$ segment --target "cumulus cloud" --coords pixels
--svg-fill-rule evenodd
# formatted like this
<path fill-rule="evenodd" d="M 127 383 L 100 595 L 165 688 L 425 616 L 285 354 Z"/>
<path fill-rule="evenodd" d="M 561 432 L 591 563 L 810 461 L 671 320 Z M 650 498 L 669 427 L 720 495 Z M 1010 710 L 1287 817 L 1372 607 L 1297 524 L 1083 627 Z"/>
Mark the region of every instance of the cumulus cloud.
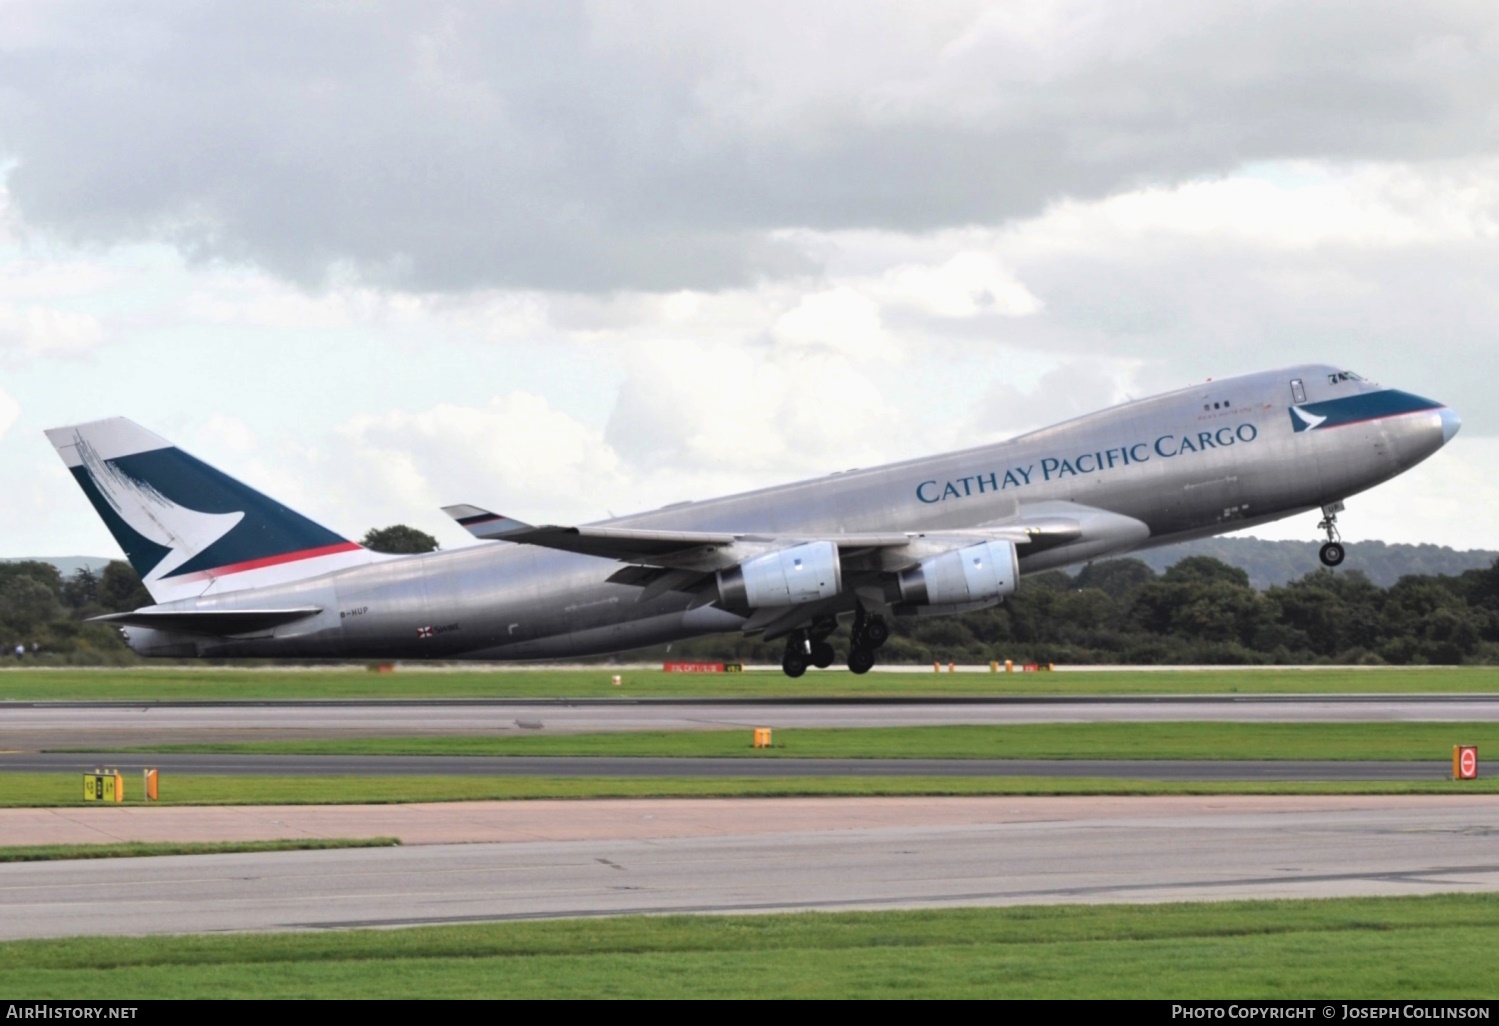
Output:
<path fill-rule="evenodd" d="M 689 6 L 674 3 L 505 5 L 475 3 L 311 5 L 297 3 L 130 5 L 20 3 L 6 5 L 11 31 L 0 45 L 0 160 L 9 161 L 13 212 L 24 225 L 81 241 L 167 240 L 192 257 L 253 262 L 299 282 L 355 281 L 427 291 L 520 286 L 567 290 L 716 288 L 806 272 L 816 262 L 776 230 L 878 228 L 915 232 L 1034 216 L 1059 197 L 1097 198 L 1151 183 L 1177 183 L 1269 159 L 1420 161 L 1485 155 L 1494 149 L 1499 13 L 1471 3 L 1202 4 L 1168 0 L 1132 4 L 848 2 Z"/>
<path fill-rule="evenodd" d="M 252 452 L 256 449 L 258 441 L 254 432 L 244 420 L 221 412 L 215 412 L 209 418 L 202 430 L 203 436 L 217 448 L 236 454 L 244 454 Z"/>
<path fill-rule="evenodd" d="M 855 288 L 845 285 L 807 295 L 792 309 L 781 316 L 772 327 L 771 334 L 783 346 L 804 349 L 825 349 L 835 353 L 879 359 L 899 359 L 901 354 L 895 342 L 884 329 L 877 303 Z"/>
<path fill-rule="evenodd" d="M 1120 403 L 1128 398 L 1127 385 L 1132 367 L 1098 361 L 1066 363 L 1044 373 L 1032 387 L 1021 387 L 1005 379 L 995 380 L 985 392 L 971 423 L 979 432 L 1009 435 L 1048 426 Z"/>
<path fill-rule="evenodd" d="M 104 333 L 99 321 L 94 316 L 35 305 L 20 307 L 0 302 L 0 350 L 32 356 L 76 356 L 91 350 L 102 341 Z"/>
<path fill-rule="evenodd" d="M 495 397 L 481 408 L 444 404 L 416 413 L 397 412 L 356 417 L 343 424 L 338 432 L 353 449 L 341 455 L 345 480 L 358 480 L 366 493 L 392 510 L 425 519 L 440 506 L 463 502 L 497 506 L 517 516 L 567 519 L 590 507 L 601 517 L 610 496 L 623 493 L 619 459 L 596 431 L 557 410 L 542 396 L 515 391 Z"/>
<path fill-rule="evenodd" d="M 993 249 L 1046 304 L 1045 316 L 1016 321 L 1006 333 L 1007 344 L 1066 358 L 1110 357 L 1207 376 L 1309 361 L 1345 363 L 1391 386 L 1430 395 L 1463 409 L 1469 435 L 1499 432 L 1499 416 L 1490 412 L 1484 383 L 1499 375 L 1499 302 L 1489 284 L 1499 275 L 1499 194 L 1491 163 L 1430 166 L 1420 171 L 1369 166 L 1339 170 L 1273 165 L 1217 180 L 1125 193 L 1092 203 L 1062 203 L 1038 217 L 993 231 Z"/>
<path fill-rule="evenodd" d="M 2 390 L 0 390 L 0 438 L 1 440 L 20 414 L 20 406 L 14 399 Z"/>
<path fill-rule="evenodd" d="M 92 5 L 11 0 L 0 48 L 0 354 L 30 417 L 83 419 L 95 393 L 180 428 L 227 469 L 346 531 L 403 519 L 433 530 L 439 503 L 471 500 L 530 517 L 571 521 L 991 441 L 1143 393 L 1281 364 L 1325 359 L 1455 405 L 1464 415 L 1462 478 L 1499 479 L 1487 383 L 1499 376 L 1499 117 L 1499 11 L 1463 1 L 1247 4 L 833 0 L 820 4 L 420 4 Z M 200 387 L 207 375 L 235 386 L 235 408 L 209 418 Z M 31 472 L 0 451 L 8 478 Z"/>
<path fill-rule="evenodd" d="M 981 252 L 961 251 L 940 266 L 904 265 L 888 270 L 883 277 L 892 299 L 898 303 L 906 303 L 938 317 L 961 318 L 990 313 L 1012 316 L 1023 316 L 1037 313 L 1042 307 L 1041 301 L 999 264 L 992 254 Z"/>
<path fill-rule="evenodd" d="M 890 401 L 868 362 L 828 348 L 784 345 L 768 350 L 732 345 L 700 345 L 676 342 L 638 345 L 631 352 L 631 371 L 607 427 L 606 438 L 632 463 L 646 470 L 698 472 L 748 485 L 841 469 L 849 462 L 876 461 L 890 434 L 898 433 L 906 418 Z"/>

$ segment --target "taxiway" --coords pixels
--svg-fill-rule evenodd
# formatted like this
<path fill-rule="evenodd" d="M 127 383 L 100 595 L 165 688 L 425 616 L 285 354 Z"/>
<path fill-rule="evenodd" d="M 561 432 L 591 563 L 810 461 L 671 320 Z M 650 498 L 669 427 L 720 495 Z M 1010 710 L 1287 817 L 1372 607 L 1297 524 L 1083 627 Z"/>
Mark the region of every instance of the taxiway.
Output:
<path fill-rule="evenodd" d="M 117 836 L 133 823 L 162 827 L 238 816 L 258 837 L 398 835 L 404 847 L 0 864 L 0 939 L 95 934 L 141 934 L 241 930 L 306 930 L 648 913 L 740 912 L 1418 894 L 1499 889 L 1494 837 L 1499 831 L 1499 796 L 914 798 L 523 802 L 325 808 L 0 810 L 0 829 L 10 834 L 29 817 L 89 821 Z"/>

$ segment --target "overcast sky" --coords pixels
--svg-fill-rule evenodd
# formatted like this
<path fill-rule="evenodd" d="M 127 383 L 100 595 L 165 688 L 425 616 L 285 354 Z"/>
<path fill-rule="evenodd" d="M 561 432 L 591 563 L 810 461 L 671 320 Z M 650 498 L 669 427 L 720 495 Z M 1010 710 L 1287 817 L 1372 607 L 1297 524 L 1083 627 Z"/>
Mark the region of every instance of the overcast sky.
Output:
<path fill-rule="evenodd" d="M 1422 467 L 1348 504 L 1344 536 L 1499 549 L 1499 176 L 1499 7 L 1490 2 L 1316 2 L 719 3 L 36 3 L 0 0 L 0 556 L 119 553 L 41 434 L 43 428 L 123 413 L 347 535 L 402 521 L 463 545 L 438 506 L 469 501 L 525 519 L 570 522 L 999 439 L 1132 396 L 1295 362 L 1328 361 L 1456 406 L 1465 424 L 1457 440 Z M 1264 537 L 1314 538 L 1311 514 L 1259 530 Z"/>

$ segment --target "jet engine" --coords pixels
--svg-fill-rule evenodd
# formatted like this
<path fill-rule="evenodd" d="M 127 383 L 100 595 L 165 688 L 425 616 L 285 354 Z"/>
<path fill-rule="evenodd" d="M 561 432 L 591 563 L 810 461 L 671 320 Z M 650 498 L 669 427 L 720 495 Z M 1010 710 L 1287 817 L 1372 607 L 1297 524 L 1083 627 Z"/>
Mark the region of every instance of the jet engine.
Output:
<path fill-rule="evenodd" d="M 932 556 L 899 573 L 898 580 L 903 601 L 912 605 L 953 606 L 994 601 L 1014 593 L 1019 575 L 1018 560 L 1014 544 L 1008 541 L 987 541 Z"/>
<path fill-rule="evenodd" d="M 724 605 L 753 608 L 789 606 L 834 597 L 841 589 L 841 565 L 837 546 L 831 542 L 820 541 L 806 543 L 747 559 L 734 567 L 718 572 L 717 579 L 720 598 Z"/>

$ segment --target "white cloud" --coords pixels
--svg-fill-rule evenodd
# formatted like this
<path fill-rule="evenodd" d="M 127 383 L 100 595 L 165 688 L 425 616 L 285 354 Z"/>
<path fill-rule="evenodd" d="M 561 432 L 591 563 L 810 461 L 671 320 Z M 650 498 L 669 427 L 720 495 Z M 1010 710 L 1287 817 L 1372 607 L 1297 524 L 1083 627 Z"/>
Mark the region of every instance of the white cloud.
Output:
<path fill-rule="evenodd" d="M 770 346 L 663 342 L 638 345 L 630 350 L 631 372 L 608 425 L 607 438 L 631 464 L 645 470 L 683 475 L 682 487 L 693 487 L 688 475 L 735 480 L 748 487 L 880 460 L 881 450 L 906 422 L 877 372 L 885 366 L 879 358 L 836 349 L 789 344 Z M 699 498 L 713 494 L 694 489 Z"/>
<path fill-rule="evenodd" d="M 1019 223 L 1005 233 L 1006 247 L 1034 253 L 1172 243 L 1197 247 L 1248 246 L 1265 249 L 1298 250 L 1332 246 L 1401 247 L 1458 241 L 1499 239 L 1499 161 L 1486 159 L 1421 165 L 1368 164 L 1349 167 L 1296 161 L 1262 165 L 1223 177 L 1122 192 L 1098 201 L 1063 200 L 1034 218 Z"/>
<path fill-rule="evenodd" d="M 244 420 L 221 412 L 215 412 L 210 416 L 203 429 L 204 437 L 218 448 L 240 455 L 253 452 L 257 445 L 257 440 L 254 432 Z"/>
<path fill-rule="evenodd" d="M 93 316 L 41 306 L 17 307 L 0 302 L 0 350 L 8 350 L 30 356 L 77 356 L 92 350 L 103 341 L 104 331 L 99 321 Z"/>
<path fill-rule="evenodd" d="M 1011 435 L 1057 423 L 1120 403 L 1128 398 L 1128 385 L 1134 369 L 1129 363 L 1096 360 L 1069 362 L 1044 373 L 1032 388 L 1023 388 L 1005 379 L 994 380 L 985 392 L 973 419 L 974 427 L 983 432 Z"/>
<path fill-rule="evenodd" d="M 1493 6 L 1459 0 L 1407 4 L 1203 3 L 1157 0 L 1130 3 L 877 0 L 696 5 L 668 2 L 539 5 L 262 2 L 226 13 L 173 4 L 146 9 L 10 0 L 6 22 L 28 26 L 0 40 L 0 126 L 13 220 L 24 230 L 107 244 L 150 240 L 177 247 L 192 261 L 256 265 L 290 280 L 453 292 L 501 288 L 596 291 L 739 287 L 816 272 L 775 237 L 783 229 L 932 231 L 1032 217 L 1063 196 L 1088 202 L 1137 187 L 1209 179 L 1255 161 L 1381 162 L 1462 159 L 1492 152 L 1499 34 Z"/>
<path fill-rule="evenodd" d="M 56 424 L 120 410 L 202 445 L 224 469 L 347 531 L 404 519 L 432 531 L 441 502 L 476 501 L 524 517 L 572 521 L 980 443 L 1200 378 L 1323 358 L 1456 405 L 1468 423 L 1452 450 L 1350 506 L 1349 535 L 1499 545 L 1485 481 L 1499 480 L 1499 418 L 1487 393 L 1499 366 L 1499 164 L 1493 143 L 1494 15 L 1477 5 L 1327 9 L 1274 1 L 1245 8 L 1149 1 L 1125 9 L 1075 3 L 839 6 L 560 8 L 519 23 L 481 9 L 254 8 L 226 35 L 172 14 L 74 35 L 53 10 L 27 7 L 29 60 L 0 61 L 0 105 L 35 94 L 36 109 L 0 108 L 17 200 L 0 195 L 0 355 L 29 419 Z M 52 537 L 95 538 L 93 513 L 70 491 L 51 515 L 15 525 L 35 551 L 78 547 Z M 284 77 L 267 93 L 242 40 L 274 39 Z M 6 435 L 0 478 L 22 480 L 40 440 Z M 100 94 L 80 66 L 140 87 Z M 121 158 L 107 141 L 135 128 L 146 142 Z M 308 41 L 340 38 L 336 54 Z"/>
<path fill-rule="evenodd" d="M 6 433 L 18 417 L 21 411 L 19 404 L 10 396 L 0 389 L 0 440 L 4 437 Z"/>
<path fill-rule="evenodd" d="M 20 257 L 0 263 L 0 298 L 21 302 L 43 300 L 67 299 L 99 292 L 122 281 L 121 272 L 100 262 L 81 259 L 41 259 Z"/>
<path fill-rule="evenodd" d="M 938 266 L 913 264 L 900 266 L 885 272 L 884 283 L 893 302 L 913 305 L 937 317 L 960 318 L 986 314 L 1025 316 L 1040 312 L 1042 302 L 998 263 L 991 253 L 963 251 Z"/>
<path fill-rule="evenodd" d="M 811 349 L 823 348 L 845 356 L 869 359 L 898 359 L 901 354 L 895 342 L 883 328 L 877 303 L 856 289 L 848 286 L 838 287 L 806 295 L 795 307 L 779 317 L 771 329 L 772 337 L 784 346 Z"/>
<path fill-rule="evenodd" d="M 341 425 L 339 433 L 354 450 L 339 457 L 349 492 L 364 491 L 364 502 L 422 523 L 440 506 L 467 501 L 522 517 L 575 519 L 587 509 L 602 517 L 610 496 L 622 493 L 619 460 L 597 431 L 554 409 L 546 398 L 521 391 L 497 396 L 480 408 L 443 404 L 418 413 L 396 412 L 358 416 Z"/>

